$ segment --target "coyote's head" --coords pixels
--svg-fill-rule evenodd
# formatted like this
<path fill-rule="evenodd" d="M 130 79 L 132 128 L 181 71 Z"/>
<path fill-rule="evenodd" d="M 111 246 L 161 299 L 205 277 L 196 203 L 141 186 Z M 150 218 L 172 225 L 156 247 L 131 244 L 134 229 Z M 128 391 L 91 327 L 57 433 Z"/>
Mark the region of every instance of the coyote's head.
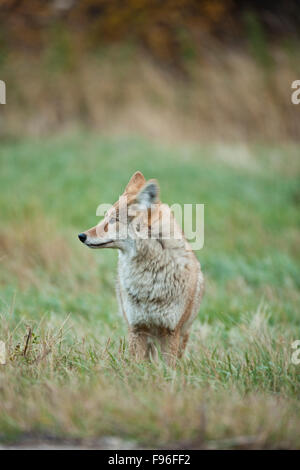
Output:
<path fill-rule="evenodd" d="M 159 187 L 156 180 L 152 180 L 146 181 L 142 173 L 137 171 L 131 178 L 119 200 L 113 204 L 104 216 L 103 220 L 96 226 L 78 235 L 81 242 L 92 248 L 102 248 L 106 247 L 113 248 L 125 249 L 132 244 L 134 239 L 158 238 L 161 232 L 160 221 L 162 219 L 163 207 L 159 200 Z"/>

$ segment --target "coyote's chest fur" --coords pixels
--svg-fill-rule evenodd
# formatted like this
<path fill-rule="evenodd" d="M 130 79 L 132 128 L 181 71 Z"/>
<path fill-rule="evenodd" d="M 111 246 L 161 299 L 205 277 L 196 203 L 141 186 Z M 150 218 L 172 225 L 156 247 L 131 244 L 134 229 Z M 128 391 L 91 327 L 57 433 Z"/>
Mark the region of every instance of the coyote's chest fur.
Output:
<path fill-rule="evenodd" d="M 190 278 L 190 270 L 191 254 L 184 251 L 163 249 L 156 240 L 140 252 L 133 255 L 120 254 L 119 261 L 119 286 L 122 306 L 128 321 L 131 326 L 143 325 L 148 327 L 155 326 L 174 330 L 183 315 L 187 303 Z"/>

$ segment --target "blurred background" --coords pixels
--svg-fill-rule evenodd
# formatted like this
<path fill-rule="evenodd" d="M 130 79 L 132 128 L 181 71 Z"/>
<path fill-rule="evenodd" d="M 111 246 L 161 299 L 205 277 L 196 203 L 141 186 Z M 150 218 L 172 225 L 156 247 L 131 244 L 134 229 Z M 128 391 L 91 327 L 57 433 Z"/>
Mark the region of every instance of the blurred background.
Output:
<path fill-rule="evenodd" d="M 299 139 L 300 131 L 299 109 L 291 104 L 291 84 L 300 74 L 300 7 L 296 0 L 261 1 L 237 0 L 46 0 L 0 0 L 0 78 L 7 83 L 7 106 L 0 106 L 0 135 L 43 135 L 83 126 L 101 133 L 136 133 L 156 138 L 197 140 L 244 139 Z"/>
<path fill-rule="evenodd" d="M 0 441 L 50 436 L 86 439 L 110 436 L 133 440 L 135 445 L 183 448 L 300 448 L 299 367 L 291 363 L 292 342 L 300 338 L 300 151 L 300 105 L 291 104 L 292 82 L 300 78 L 300 8 L 299 1 L 191 0 L 0 0 L 0 79 L 6 82 L 6 104 L 0 104 L 0 340 L 6 342 L 7 364 L 0 367 Z M 197 252 L 206 279 L 206 292 L 189 341 L 187 355 L 172 372 L 161 364 L 135 364 L 129 359 L 126 325 L 119 316 L 115 293 L 117 255 L 114 250 L 89 250 L 77 239 L 77 234 L 97 224 L 96 209 L 99 204 L 115 202 L 136 170 L 159 181 L 163 203 L 203 203 L 205 207 L 205 239 L 203 249 Z"/>

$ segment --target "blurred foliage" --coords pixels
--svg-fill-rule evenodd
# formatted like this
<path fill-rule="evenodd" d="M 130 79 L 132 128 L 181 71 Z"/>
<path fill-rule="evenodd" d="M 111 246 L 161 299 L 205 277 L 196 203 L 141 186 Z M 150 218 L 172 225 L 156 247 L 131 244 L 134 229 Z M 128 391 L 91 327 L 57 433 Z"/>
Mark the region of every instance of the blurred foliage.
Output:
<path fill-rule="evenodd" d="M 297 107 L 291 106 L 290 85 L 296 78 L 300 69 L 299 51 L 300 13 L 299 2 L 292 0 L 272 2 L 259 0 L 13 0 L 0 0 L 0 63 L 1 79 L 9 83 L 9 105 L 0 109 L 0 135 L 41 135 L 62 130 L 64 126 L 85 126 L 105 132 L 125 132 L 162 138 L 207 139 L 299 139 L 300 129 Z"/>
<path fill-rule="evenodd" d="M 264 62 L 266 58 L 262 28 L 277 34 L 297 33 L 299 22 L 299 9 L 296 1 L 279 1 L 270 6 L 270 2 L 263 1 L 229 0 L 88 0 L 81 1 L 69 0 L 0 0 L 0 25 L 8 46 L 36 50 L 42 48 L 54 40 L 53 31 L 57 31 L 60 38 L 64 29 L 64 48 L 67 43 L 67 36 L 71 35 L 72 43 L 78 53 L 112 43 L 133 42 L 141 47 L 156 59 L 170 65 L 179 63 L 183 59 L 194 58 L 198 49 L 205 43 L 205 36 L 209 35 L 223 40 L 238 40 L 250 33 L 251 44 L 255 46 L 256 53 Z M 248 15 L 249 11 L 254 11 L 256 15 Z M 263 46 L 257 53 L 257 48 Z"/>
<path fill-rule="evenodd" d="M 259 20 L 257 16 L 252 12 L 247 12 L 245 15 L 245 21 L 247 30 L 247 34 L 250 47 L 252 53 L 255 58 L 260 65 L 267 68 L 272 65 L 272 59 L 267 43 L 265 33 Z"/>

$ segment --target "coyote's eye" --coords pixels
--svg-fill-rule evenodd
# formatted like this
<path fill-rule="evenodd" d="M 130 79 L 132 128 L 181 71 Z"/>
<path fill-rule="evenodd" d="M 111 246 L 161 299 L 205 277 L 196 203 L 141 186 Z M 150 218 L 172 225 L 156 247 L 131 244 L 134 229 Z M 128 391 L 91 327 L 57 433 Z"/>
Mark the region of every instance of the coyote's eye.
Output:
<path fill-rule="evenodd" d="M 109 220 L 109 224 L 111 224 L 119 222 L 119 218 L 117 217 L 113 217 Z"/>

